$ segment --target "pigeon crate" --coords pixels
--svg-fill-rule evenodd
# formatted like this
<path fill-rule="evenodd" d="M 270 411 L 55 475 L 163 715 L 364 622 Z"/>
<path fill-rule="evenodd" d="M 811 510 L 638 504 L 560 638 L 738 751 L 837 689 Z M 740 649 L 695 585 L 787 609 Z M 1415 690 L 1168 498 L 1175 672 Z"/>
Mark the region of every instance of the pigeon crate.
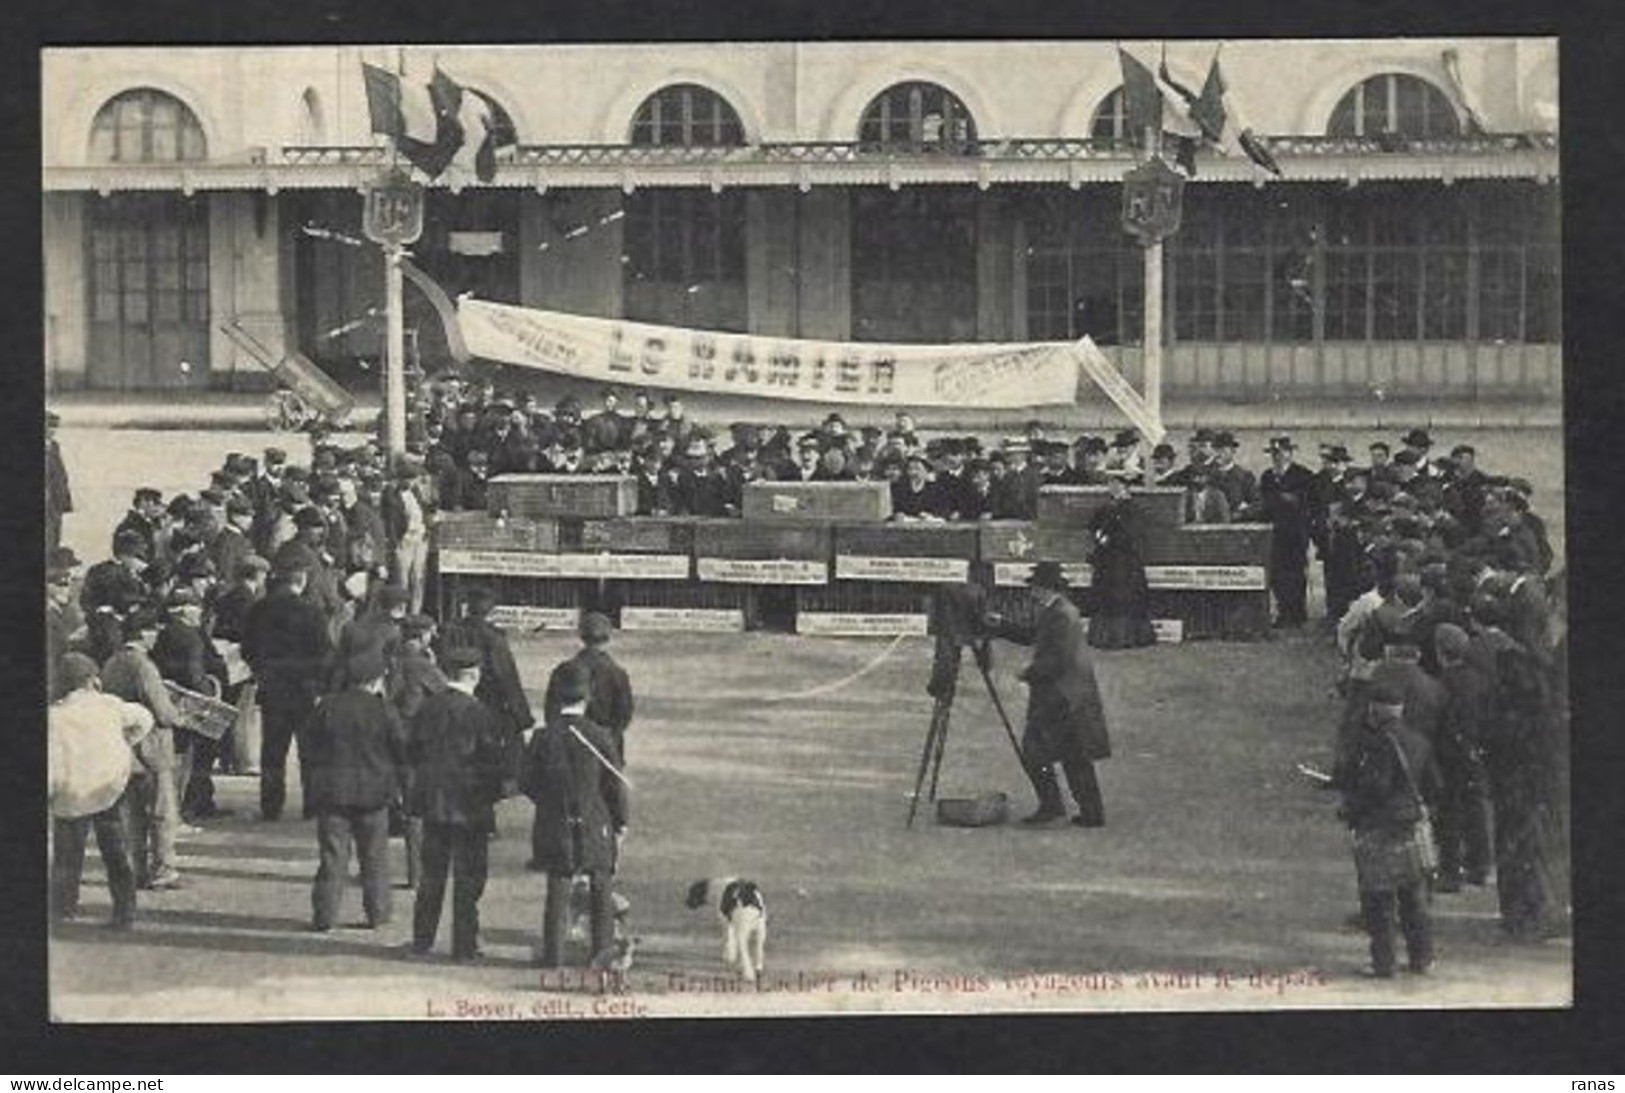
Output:
<path fill-rule="evenodd" d="M 833 538 L 831 525 L 810 523 L 798 524 L 722 518 L 699 520 L 692 527 L 692 549 L 695 557 L 749 560 L 802 560 L 829 563 Z"/>
<path fill-rule="evenodd" d="M 1059 561 L 1064 563 L 1087 562 L 1095 549 L 1096 543 L 1092 532 L 1083 527 L 1047 526 L 1040 522 L 1036 530 L 1036 552 L 1030 560 L 1038 559 Z"/>
<path fill-rule="evenodd" d="M 1030 521 L 997 520 L 980 522 L 977 526 L 978 544 L 978 557 L 981 561 L 989 563 L 1000 561 L 1027 561 L 1036 557 L 1037 546 L 1036 525 Z"/>
<path fill-rule="evenodd" d="M 575 531 L 575 546 L 587 552 L 690 554 L 694 543 L 694 519 L 678 517 L 635 517 L 581 520 Z"/>
<path fill-rule="evenodd" d="M 679 608 L 714 610 L 741 609 L 745 602 L 746 586 L 692 582 L 649 582 L 633 581 L 626 584 L 623 606 Z"/>
<path fill-rule="evenodd" d="M 747 520 L 884 521 L 892 514 L 889 482 L 778 482 L 758 481 L 744 484 L 742 513 Z"/>
<path fill-rule="evenodd" d="M 637 480 L 631 475 L 588 475 L 506 474 L 493 477 L 488 484 L 488 508 L 514 516 L 534 518 L 575 518 L 584 519 L 632 516 L 637 512 Z"/>
<path fill-rule="evenodd" d="M 1170 563 L 1220 565 L 1264 565 L 1269 559 L 1272 529 L 1269 524 L 1216 524 L 1212 525 L 1189 525 L 1179 529 L 1175 538 L 1175 556 L 1168 559 Z"/>
<path fill-rule="evenodd" d="M 834 531 L 835 550 L 838 555 L 894 557 L 960 558 L 972 562 L 976 558 L 978 534 L 977 527 L 969 524 L 889 524 L 837 524 Z"/>
<path fill-rule="evenodd" d="M 439 549 L 451 548 L 469 550 L 557 552 L 560 541 L 559 523 L 551 519 L 535 519 L 519 516 L 500 517 L 478 512 L 449 512 L 439 514 L 434 529 L 435 544 Z"/>
<path fill-rule="evenodd" d="M 445 619 L 455 618 L 454 605 L 463 601 L 470 592 L 477 588 L 491 590 L 499 603 L 551 608 L 579 608 L 582 602 L 581 589 L 586 582 L 570 579 L 452 573 L 440 575 L 442 601 L 440 618 Z"/>

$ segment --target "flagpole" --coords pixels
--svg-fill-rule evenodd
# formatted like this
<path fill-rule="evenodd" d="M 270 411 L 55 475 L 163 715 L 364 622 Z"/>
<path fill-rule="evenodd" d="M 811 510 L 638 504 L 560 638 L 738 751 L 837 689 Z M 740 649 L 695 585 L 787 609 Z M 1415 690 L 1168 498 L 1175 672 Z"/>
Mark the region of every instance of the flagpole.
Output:
<path fill-rule="evenodd" d="M 386 447 L 393 461 L 398 461 L 406 452 L 404 360 L 403 282 L 401 269 L 402 246 L 398 241 L 382 243 L 385 269 L 386 343 L 386 359 L 384 372 L 385 432 Z M 397 46 L 396 66 L 399 74 L 405 76 L 404 49 Z M 396 141 L 391 141 L 391 172 L 398 170 L 398 150 Z"/>
<path fill-rule="evenodd" d="M 1163 247 L 1160 233 L 1154 241 L 1144 246 L 1143 301 L 1143 329 L 1142 344 L 1144 401 L 1149 414 L 1160 431 L 1162 418 Z M 1145 128 L 1145 144 L 1148 160 L 1160 153 L 1160 133 L 1157 125 Z"/>

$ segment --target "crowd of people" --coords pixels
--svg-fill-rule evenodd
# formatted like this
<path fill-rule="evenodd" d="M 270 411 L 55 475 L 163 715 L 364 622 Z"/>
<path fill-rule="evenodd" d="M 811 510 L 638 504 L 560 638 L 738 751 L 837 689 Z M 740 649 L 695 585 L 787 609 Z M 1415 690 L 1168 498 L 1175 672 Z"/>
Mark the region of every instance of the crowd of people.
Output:
<path fill-rule="evenodd" d="M 1417 971 L 1430 963 L 1426 895 L 1495 881 L 1508 934 L 1536 938 L 1559 926 L 1566 911 L 1566 687 L 1561 575 L 1524 479 L 1487 475 L 1465 443 L 1438 458 L 1426 431 L 1372 446 L 1360 467 L 1343 444 L 1322 445 L 1318 470 L 1298 463 L 1290 437 L 1271 438 L 1260 474 L 1243 467 L 1233 433 L 1197 429 L 1181 458 L 1171 444 L 1146 447 L 1136 431 L 1061 441 L 1038 422 L 992 446 L 966 436 L 922 440 L 906 411 L 887 429 L 850 429 L 837 412 L 799 437 L 786 427 L 731 426 L 729 446 L 686 417 L 680 397 L 636 394 L 627 413 L 612 389 L 589 415 L 571 397 L 544 411 L 533 396 L 501 397 L 492 386 L 445 382 L 424 388 L 421 453 L 390 464 L 376 442 L 346 449 L 314 436 L 308 466 L 271 447 L 259 458 L 232 452 L 196 495 L 169 498 L 142 488 L 112 536 L 110 558 L 84 570 L 72 550 L 56 544 L 49 558 L 47 635 L 53 725 L 95 721 L 134 754 L 132 782 L 111 801 L 64 786 L 57 839 L 57 914 L 73 915 L 85 837 L 94 829 L 106 855 L 127 854 L 129 870 L 108 869 L 119 919 L 133 914 L 135 889 L 180 886 L 175 836 L 222 814 L 211 785 L 217 769 L 260 777 L 259 815 L 274 822 L 285 809 L 287 751 L 297 739 L 305 813 L 317 819 L 321 865 L 312 899 L 315 929 L 333 925 L 351 843 L 358 848 L 369 922 L 388 918 L 387 841 L 392 830 L 408 841 L 409 878 L 419 891 L 414 945 L 432 941 L 448 870 L 453 877 L 454 953 L 473 954 L 493 802 L 521 789 L 539 802 L 533 862 L 550 875 L 548 927 L 556 933 L 572 872 L 608 877 L 625 819 L 624 734 L 631 717 L 630 685 L 602 652 L 610 622 L 588 614 L 581 633 L 591 653 L 553 681 L 542 720 L 535 719 L 501 630 L 487 620 L 494 596 L 476 588 L 447 620 L 423 613 L 430 530 L 435 510 L 486 509 L 488 478 L 506 472 L 635 474 L 641 514 L 739 515 L 743 485 L 753 480 L 890 481 L 896 520 L 1032 519 L 1042 485 L 1106 485 L 1111 499 L 1095 518 L 1093 645 L 1115 648 L 1152 642 L 1132 487 L 1181 488 L 1188 523 L 1260 522 L 1271 525 L 1270 585 L 1278 628 L 1305 625 L 1310 548 L 1323 568 L 1327 620 L 1344 665 L 1331 785 L 1344 793 L 1376 974 L 1392 974 L 1396 910 Z M 214 740 L 188 730 L 166 683 L 259 712 L 260 741 Z M 557 834 L 582 819 L 549 795 L 592 776 L 593 853 Z M 609 884 L 591 884 L 595 948 L 607 937 Z M 1436 866 L 1413 837 L 1427 817 L 1436 831 Z"/>
<path fill-rule="evenodd" d="M 176 839 L 231 813 L 215 801 L 213 778 L 219 772 L 257 776 L 260 820 L 276 823 L 286 809 L 288 751 L 297 751 L 303 817 L 315 820 L 319 868 L 312 887 L 312 929 L 325 932 L 337 925 L 352 847 L 359 862 L 366 926 L 378 927 L 392 918 L 388 839 L 405 841 L 408 887 L 416 888 L 412 949 L 431 949 L 450 881 L 453 957 L 478 957 L 478 914 L 496 801 L 522 791 L 537 803 L 532 866 L 550 877 L 539 961 L 559 964 L 574 875 L 588 875 L 594 951 L 611 943 L 614 899 L 607 881 L 628 816 L 621 768 L 632 705 L 630 682 L 604 650 L 612 629 L 607 617 L 589 613 L 581 619 L 582 653 L 554 669 L 542 722 L 534 716 L 505 636 L 488 618 L 496 597 L 487 589 L 472 590 L 448 620 L 423 613 L 423 572 L 434 502 L 418 459 L 404 458 L 390 471 L 377 443 L 344 450 L 317 438 L 309 465 L 291 463 L 284 449 L 267 448 L 262 459 L 231 452 L 202 491 L 166 500 L 157 489 L 139 488 L 111 540 L 111 558 L 86 568 L 71 548 L 57 544 L 48 555 L 46 620 L 53 815 L 52 911 L 57 920 L 77 917 L 85 842 L 94 832 L 113 892 L 113 925 L 133 922 L 137 892 L 184 888 Z M 183 695 L 214 697 L 239 711 L 232 727 L 216 740 L 188 714 Z M 584 821 L 597 841 L 589 858 L 579 857 Z"/>

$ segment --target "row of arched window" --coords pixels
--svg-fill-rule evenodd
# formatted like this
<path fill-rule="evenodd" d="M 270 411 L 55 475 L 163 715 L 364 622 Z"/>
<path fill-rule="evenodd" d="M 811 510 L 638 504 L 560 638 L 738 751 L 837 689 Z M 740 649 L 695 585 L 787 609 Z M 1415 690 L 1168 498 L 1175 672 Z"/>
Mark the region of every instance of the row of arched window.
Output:
<path fill-rule="evenodd" d="M 123 93 L 106 103 L 94 118 L 91 137 L 92 162 L 166 162 L 203 160 L 207 153 L 203 130 L 193 112 L 172 95 L 145 87 Z M 1350 90 L 1335 107 L 1327 130 L 1330 137 L 1351 138 L 1394 136 L 1419 139 L 1459 136 L 1461 124 L 1455 107 L 1440 89 L 1418 76 L 1387 72 L 1367 79 Z M 915 81 L 896 84 L 874 97 L 861 116 L 858 135 L 860 146 L 875 150 L 957 152 L 976 143 L 976 122 L 967 106 L 949 90 L 933 83 Z M 729 147 L 745 145 L 746 136 L 737 111 L 718 93 L 700 85 L 684 83 L 667 86 L 647 97 L 634 114 L 628 140 L 635 146 Z M 1090 135 L 1095 140 L 1120 141 L 1131 137 L 1124 132 L 1124 95 L 1120 87 L 1104 99 L 1092 118 Z M 314 139 L 326 130 L 320 100 L 310 88 L 304 93 L 305 139 Z"/>

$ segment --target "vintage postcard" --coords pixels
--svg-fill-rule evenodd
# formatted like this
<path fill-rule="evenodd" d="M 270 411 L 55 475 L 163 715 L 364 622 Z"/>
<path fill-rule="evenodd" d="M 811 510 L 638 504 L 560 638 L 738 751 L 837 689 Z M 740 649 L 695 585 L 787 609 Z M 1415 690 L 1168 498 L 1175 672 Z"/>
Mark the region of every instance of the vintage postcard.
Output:
<path fill-rule="evenodd" d="M 50 783 L 50 1013 L 59 1022 L 201 1022 L 344 1018 L 539 1021 L 683 1016 L 1542 1007 L 1571 1005 L 1558 78 L 1555 38 L 1342 39 L 809 41 L 505 45 L 58 46 L 41 51 Z"/>

